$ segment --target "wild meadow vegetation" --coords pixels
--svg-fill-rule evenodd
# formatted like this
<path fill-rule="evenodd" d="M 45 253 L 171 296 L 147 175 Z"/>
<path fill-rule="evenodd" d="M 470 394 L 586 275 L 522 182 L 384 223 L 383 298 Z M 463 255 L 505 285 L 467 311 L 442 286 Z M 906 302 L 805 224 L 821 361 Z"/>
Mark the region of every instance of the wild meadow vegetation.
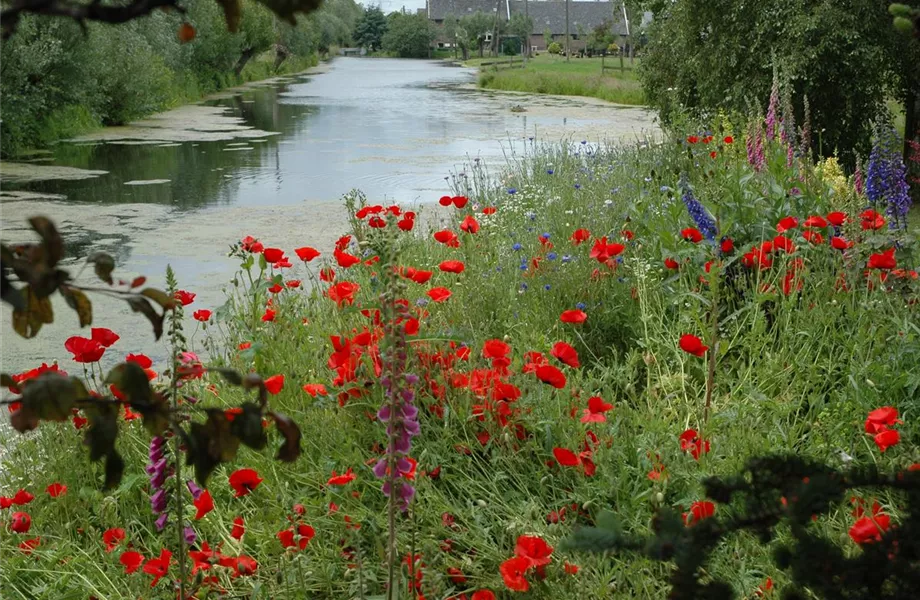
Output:
<path fill-rule="evenodd" d="M 63 350 L 84 364 L 85 389 L 116 401 L 119 436 L 112 441 L 126 468 L 108 491 L 99 490 L 110 473 L 78 449 L 83 436 L 93 448 L 102 432 L 98 415 L 50 409 L 40 391 L 62 376 L 46 364 L 4 380 L 23 410 L 59 418 L 3 447 L 0 590 L 4 598 L 174 598 L 180 593 L 196 598 L 533 598 L 788 597 L 910 597 L 917 591 L 918 543 L 920 336 L 917 229 L 896 139 L 883 122 L 875 125 L 875 148 L 860 170 L 847 177 L 835 159 L 813 160 L 808 140 L 791 128 L 778 84 L 765 119 L 722 119 L 675 134 L 618 147 L 582 143 L 533 145 L 495 174 L 477 164 L 454 174 L 437 208 L 393 206 L 355 191 L 343 200 L 353 223 L 332 248 L 314 248 L 309 238 L 293 249 L 246 236 L 230 250 L 241 266 L 225 306 L 198 306 L 194 280 L 173 283 L 165 336 L 174 364 L 156 365 L 118 344 L 118 333 L 99 327 L 88 337 L 77 331 Z M 292 463 L 278 463 L 265 444 L 246 386 L 261 389 L 265 406 L 299 424 L 304 438 L 294 441 L 281 421 L 267 425 L 270 445 L 304 450 Z M 147 378 L 154 394 L 173 393 L 172 417 L 180 429 L 191 419 L 189 438 L 151 430 Z M 748 479 L 735 480 L 755 456 L 796 456 L 758 467 Z M 781 549 L 802 538 L 812 544 L 804 557 Z M 748 502 L 728 492 L 752 483 L 758 486 Z M 144 369 L 131 394 L 118 387 Z M 174 459 L 183 445 L 195 469 Z M 121 374 L 107 375 L 110 365 L 124 360 Z"/>
<path fill-rule="evenodd" d="M 592 97 L 619 104 L 644 105 L 645 100 L 637 69 L 637 61 L 624 60 L 624 71 L 619 69 L 618 57 L 592 58 L 573 58 L 567 63 L 564 57 L 552 54 L 543 54 L 528 59 L 527 64 L 522 66 L 519 56 L 513 67 L 503 65 L 499 58 L 479 62 L 498 62 L 498 67 L 488 65 L 480 67 L 478 83 L 481 88 L 533 93 Z M 477 64 L 475 59 L 468 64 Z"/>
<path fill-rule="evenodd" d="M 318 58 L 336 47 L 350 44 L 352 32 L 362 9 L 351 0 L 327 0 L 321 10 L 300 19 L 296 27 L 278 20 L 269 9 L 253 0 L 244 0 L 237 32 L 228 32 L 224 10 L 215 2 L 190 2 L 186 13 L 157 11 L 144 18 L 115 27 L 107 23 L 87 23 L 85 31 L 74 21 L 25 15 L 19 21 L 16 33 L 0 45 L 0 98 L 3 104 L 3 118 L 0 127 L 0 152 L 5 156 L 47 145 L 95 127 L 122 124 L 157 111 L 198 100 L 205 95 L 236 84 L 304 70 L 318 63 Z"/>

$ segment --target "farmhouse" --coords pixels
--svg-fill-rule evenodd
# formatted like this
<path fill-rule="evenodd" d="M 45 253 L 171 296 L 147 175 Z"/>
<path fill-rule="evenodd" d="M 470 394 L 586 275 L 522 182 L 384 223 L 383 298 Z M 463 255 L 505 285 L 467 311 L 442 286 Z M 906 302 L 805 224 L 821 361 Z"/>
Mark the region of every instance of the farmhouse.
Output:
<path fill-rule="evenodd" d="M 478 12 L 496 16 L 503 21 L 508 21 L 514 13 L 527 14 L 534 22 L 529 42 L 532 53 L 546 51 L 547 43 L 545 32 L 550 31 L 553 40 L 563 46 L 566 29 L 566 2 L 558 0 L 531 0 L 526 3 L 522 0 L 427 0 L 427 17 L 437 25 L 442 26 L 446 17 L 451 16 L 458 19 Z M 618 38 L 627 35 L 626 23 L 623 17 L 621 2 L 607 1 L 602 2 L 570 1 L 569 6 L 569 29 L 571 37 L 570 49 L 577 51 L 585 48 L 585 38 L 593 29 L 607 21 L 611 26 L 612 34 Z M 437 39 L 438 47 L 449 47 L 451 42 L 442 36 Z"/>

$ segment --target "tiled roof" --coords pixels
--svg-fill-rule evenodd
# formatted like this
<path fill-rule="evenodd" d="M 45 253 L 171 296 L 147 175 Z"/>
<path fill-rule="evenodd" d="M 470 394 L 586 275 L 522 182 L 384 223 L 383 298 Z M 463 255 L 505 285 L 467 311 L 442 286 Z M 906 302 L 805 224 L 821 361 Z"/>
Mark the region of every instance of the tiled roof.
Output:
<path fill-rule="evenodd" d="M 621 5 L 617 2 L 583 1 L 570 1 L 569 6 L 570 33 L 577 34 L 579 24 L 587 33 L 606 20 L 611 22 L 615 34 L 626 34 L 626 29 L 622 19 Z M 565 2 L 557 0 L 530 0 L 527 4 L 527 12 L 534 22 L 533 34 L 541 34 L 548 28 L 555 34 L 565 34 Z M 484 0 L 428 0 L 428 13 L 429 19 L 441 21 L 449 14 L 458 18 L 478 12 L 494 14 L 499 5 L 498 1 Z M 507 20 L 507 14 L 525 13 L 525 4 L 523 0 L 501 0 L 500 4 L 502 18 Z"/>

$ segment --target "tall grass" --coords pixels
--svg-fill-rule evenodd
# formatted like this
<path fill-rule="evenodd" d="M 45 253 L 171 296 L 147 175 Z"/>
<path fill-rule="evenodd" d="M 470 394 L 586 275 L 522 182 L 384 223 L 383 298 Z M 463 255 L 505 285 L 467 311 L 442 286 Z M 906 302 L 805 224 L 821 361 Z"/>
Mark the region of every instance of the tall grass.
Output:
<path fill-rule="evenodd" d="M 498 70 L 483 70 L 479 76 L 479 86 L 488 89 L 545 94 L 592 97 L 620 104 L 637 105 L 644 105 L 644 97 L 640 84 L 633 79 L 623 79 L 597 74 L 552 72 L 510 68 Z"/>

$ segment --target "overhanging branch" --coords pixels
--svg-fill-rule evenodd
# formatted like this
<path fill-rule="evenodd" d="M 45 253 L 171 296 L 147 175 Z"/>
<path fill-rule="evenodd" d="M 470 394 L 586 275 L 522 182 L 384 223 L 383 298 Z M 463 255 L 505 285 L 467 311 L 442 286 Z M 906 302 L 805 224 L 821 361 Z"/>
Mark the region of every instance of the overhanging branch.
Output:
<path fill-rule="evenodd" d="M 82 25 L 87 21 L 93 21 L 116 24 L 127 22 L 146 15 L 158 8 L 170 7 L 184 13 L 185 9 L 177 5 L 178 0 L 136 0 L 128 4 L 119 6 L 105 5 L 96 0 L 88 4 L 61 0 L 18 0 L 0 13 L 0 22 L 2 22 L 2 33 L 4 40 L 14 33 L 20 16 L 24 13 L 71 18 Z"/>

